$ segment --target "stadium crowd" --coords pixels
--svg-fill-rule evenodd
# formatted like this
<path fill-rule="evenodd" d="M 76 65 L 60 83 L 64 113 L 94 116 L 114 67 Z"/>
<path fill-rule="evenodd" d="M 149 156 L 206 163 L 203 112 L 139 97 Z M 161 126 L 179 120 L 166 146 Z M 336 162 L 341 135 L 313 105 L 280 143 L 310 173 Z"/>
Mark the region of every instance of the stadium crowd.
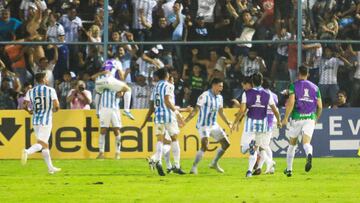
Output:
<path fill-rule="evenodd" d="M 280 43 L 276 44 L 194 45 L 109 45 L 106 51 L 102 45 L 24 45 L 0 45 L 0 64 L 1 70 L 0 109 L 11 109 L 22 108 L 22 103 L 25 92 L 32 87 L 34 73 L 46 71 L 50 87 L 56 88 L 62 108 L 81 109 L 93 109 L 94 88 L 95 84 L 91 76 L 98 72 L 104 63 L 103 52 L 107 51 L 109 57 L 121 62 L 122 68 L 125 73 L 124 79 L 132 88 L 132 101 L 131 108 L 148 108 L 150 93 L 154 83 L 152 73 L 159 68 L 169 68 L 175 84 L 176 105 L 181 107 L 194 106 L 198 97 L 214 77 L 226 80 L 223 93 L 225 106 L 231 107 L 233 98 L 240 98 L 242 91 L 241 82 L 244 77 L 260 72 L 273 80 L 273 88 L 280 97 L 280 104 L 284 105 L 286 98 L 286 84 L 296 79 L 297 63 L 297 44 Z M 209 41 L 294 40 L 297 27 L 297 0 L 172 0 L 109 0 L 109 41 L 119 42 L 162 41 Z M 302 0 L 303 20 L 303 64 L 310 69 L 310 80 L 319 85 L 325 105 L 331 107 L 360 107 L 360 50 L 358 44 L 335 44 L 305 43 L 306 40 L 325 39 L 360 40 L 360 0 Z M 76 42 L 80 41 L 99 42 L 104 41 L 104 0 L 81 1 L 77 0 L 0 0 L 0 41 L 21 41 Z"/>

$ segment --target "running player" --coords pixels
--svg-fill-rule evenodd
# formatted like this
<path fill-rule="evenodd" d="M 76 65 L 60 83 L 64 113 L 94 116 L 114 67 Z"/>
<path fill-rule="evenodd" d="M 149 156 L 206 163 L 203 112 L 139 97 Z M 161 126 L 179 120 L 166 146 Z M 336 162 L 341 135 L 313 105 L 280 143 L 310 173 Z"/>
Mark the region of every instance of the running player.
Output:
<path fill-rule="evenodd" d="M 183 118 L 179 111 L 176 109 L 175 104 L 174 85 L 168 82 L 169 76 L 167 69 L 163 68 L 156 71 L 156 74 L 159 80 L 154 88 L 150 101 L 150 108 L 141 127 L 142 130 L 145 127 L 146 123 L 150 117 L 153 112 L 155 113 L 155 133 L 157 137 L 156 153 L 154 159 L 155 165 L 159 175 L 164 176 L 165 174 L 163 170 L 161 162 L 162 158 L 163 150 L 163 145 L 165 134 L 168 133 L 171 138 L 171 147 L 173 152 L 175 168 L 174 167 L 173 172 L 180 174 L 185 174 L 182 170 L 180 166 L 180 148 L 179 143 L 177 139 L 177 135 L 179 134 L 179 129 L 178 125 L 183 126 Z"/>
<path fill-rule="evenodd" d="M 48 168 L 48 171 L 51 175 L 62 170 L 53 166 L 50 154 L 48 142 L 51 134 L 52 124 L 52 113 L 59 110 L 59 102 L 56 93 L 55 89 L 54 89 L 45 85 L 47 84 L 46 73 L 40 72 L 35 75 L 35 79 L 38 84 L 33 88 L 28 91 L 24 99 L 24 109 L 28 112 L 33 115 L 32 121 L 35 135 L 37 139 L 37 143 L 33 145 L 28 149 L 24 149 L 22 155 L 22 164 L 25 165 L 27 161 L 28 156 L 36 152 L 41 151 Z M 30 105 L 32 105 L 33 109 L 29 109 Z"/>
<path fill-rule="evenodd" d="M 290 139 L 289 142 L 289 146 L 287 152 L 287 167 L 284 172 L 288 177 L 292 176 L 293 164 L 298 137 L 302 135 L 302 141 L 305 152 L 307 159 L 305 167 L 305 171 L 308 172 L 312 169 L 312 160 L 313 148 L 311 144 L 310 144 L 315 127 L 316 121 L 320 118 L 322 111 L 322 103 L 320 91 L 318 87 L 307 79 L 309 75 L 308 68 L 301 66 L 299 68 L 298 80 L 290 85 L 289 92 L 289 99 L 286 106 L 286 111 L 284 119 L 282 121 L 282 126 L 287 126 L 289 117 L 292 119 L 290 123 L 289 130 Z"/>
<path fill-rule="evenodd" d="M 248 138 L 250 141 L 248 146 L 250 155 L 249 158 L 249 164 L 248 169 L 246 173 L 246 177 L 251 177 L 253 169 L 257 159 L 258 149 L 262 158 L 266 160 L 268 166 L 270 169 L 272 164 L 268 158 L 264 150 L 265 147 L 267 126 L 268 125 L 267 116 L 267 106 L 271 105 L 270 106 L 276 117 L 278 121 L 278 127 L 281 127 L 280 118 L 279 112 L 278 112 L 274 102 L 272 96 L 261 87 L 263 79 L 262 73 L 255 73 L 252 77 L 253 88 L 243 93 L 242 97 L 240 110 L 236 117 L 234 124 L 234 129 L 238 128 L 241 119 L 246 112 L 247 117 L 245 125 L 245 132 L 243 136 Z"/>
<path fill-rule="evenodd" d="M 119 69 L 113 62 L 113 60 L 108 60 L 105 65 L 102 69 L 103 71 L 93 76 L 99 81 L 104 81 L 104 83 L 96 83 L 96 86 L 100 86 L 97 91 L 102 93 L 99 94 L 97 107 L 98 111 L 100 124 L 99 149 L 99 153 L 96 159 L 104 159 L 105 145 L 105 136 L 110 129 L 110 123 L 112 126 L 116 138 L 115 148 L 116 147 L 115 159 L 120 159 L 121 143 L 121 134 L 120 136 L 121 121 L 119 109 L 119 98 L 122 92 L 130 91 L 130 89 L 125 83 L 115 79 L 115 75 Z M 111 89 L 107 88 L 106 81 L 112 81 L 115 80 L 119 81 L 114 83 L 111 85 L 116 84 L 116 89 L 113 85 Z"/>
<path fill-rule="evenodd" d="M 218 112 L 221 118 L 231 130 L 232 124 L 226 117 L 223 111 L 223 98 L 220 93 L 223 89 L 223 81 L 215 77 L 211 82 L 211 88 L 201 94 L 197 101 L 197 105 L 194 109 L 185 120 L 186 124 L 188 122 L 200 111 L 196 126 L 200 135 L 201 141 L 201 149 L 197 152 L 196 157 L 190 172 L 192 174 L 198 174 L 197 165 L 201 160 L 204 154 L 208 149 L 209 139 L 210 135 L 212 137 L 221 144 L 221 147 L 219 148 L 215 157 L 209 166 L 211 168 L 216 170 L 220 173 L 224 173 L 224 170 L 219 166 L 218 162 L 230 145 L 229 139 L 226 134 L 217 122 L 217 114 Z"/>

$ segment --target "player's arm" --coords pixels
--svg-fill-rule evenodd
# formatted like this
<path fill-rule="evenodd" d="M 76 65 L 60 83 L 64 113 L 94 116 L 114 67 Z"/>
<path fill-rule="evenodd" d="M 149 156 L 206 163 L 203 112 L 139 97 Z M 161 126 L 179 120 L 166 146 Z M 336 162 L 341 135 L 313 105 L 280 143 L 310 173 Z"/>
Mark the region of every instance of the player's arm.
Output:
<path fill-rule="evenodd" d="M 145 117 L 145 121 L 144 119 L 142 126 L 141 124 L 140 130 L 142 130 L 145 126 L 148 120 L 154 111 L 155 110 L 154 107 L 154 102 L 150 100 L 150 104 L 149 104 L 150 106 L 148 111 Z"/>
<path fill-rule="evenodd" d="M 279 127 L 280 129 L 282 125 L 281 124 L 281 119 L 280 114 L 277 108 L 273 103 L 271 106 L 270 104 L 270 107 L 272 110 L 277 120 L 278 129 Z"/>
<path fill-rule="evenodd" d="M 189 112 L 189 113 L 193 111 L 194 108 L 190 106 L 188 106 L 185 108 L 181 108 L 177 106 L 175 107 L 177 108 L 179 112 Z"/>
<path fill-rule="evenodd" d="M 169 108 L 170 108 L 170 110 L 174 112 L 178 121 L 179 125 L 179 126 L 183 126 L 185 124 L 184 121 L 183 117 L 179 111 L 177 109 L 175 105 L 175 103 L 174 105 L 170 99 L 170 95 L 166 94 L 168 95 L 165 95 L 165 106 Z"/>
<path fill-rule="evenodd" d="M 185 118 L 185 123 L 188 123 L 198 112 L 200 108 L 201 107 L 197 105 L 194 109 L 193 107 L 193 109 L 186 119 Z"/>
<path fill-rule="evenodd" d="M 219 110 L 219 114 L 221 118 L 226 124 L 231 130 L 232 128 L 232 123 L 229 121 L 228 120 L 225 115 L 223 109 L 224 108 L 220 108 Z"/>
<path fill-rule="evenodd" d="M 291 113 L 293 110 L 295 103 L 295 95 L 293 92 L 291 95 L 291 92 L 289 96 L 288 103 L 286 105 L 286 110 L 285 115 L 282 122 L 282 126 L 286 126 Z"/>
<path fill-rule="evenodd" d="M 53 98 L 53 107 L 52 111 L 55 112 L 57 112 L 60 108 L 60 107 L 57 95 L 55 89 L 52 89 L 51 92 L 51 98 Z"/>
<path fill-rule="evenodd" d="M 320 90 L 318 90 L 317 95 L 317 104 L 316 117 L 317 115 L 316 121 L 317 121 L 319 120 L 322 113 L 322 108 L 323 110 L 321 95 Z"/>
<path fill-rule="evenodd" d="M 240 104 L 240 108 L 239 111 L 236 115 L 235 120 L 232 127 L 232 130 L 234 131 L 236 130 L 237 132 L 239 128 L 239 124 L 241 123 L 241 121 L 245 116 L 246 111 L 247 107 L 246 108 L 246 103 L 241 102 L 243 103 Z"/>
<path fill-rule="evenodd" d="M 29 113 L 29 114 L 33 114 L 33 110 L 31 109 L 30 108 L 30 90 L 27 92 L 26 92 L 23 104 L 23 109 Z"/>
<path fill-rule="evenodd" d="M 102 75 L 105 75 L 109 73 L 109 71 L 105 70 L 106 71 L 102 71 L 97 73 L 92 76 L 91 77 L 92 80 L 94 80 L 98 77 Z"/>

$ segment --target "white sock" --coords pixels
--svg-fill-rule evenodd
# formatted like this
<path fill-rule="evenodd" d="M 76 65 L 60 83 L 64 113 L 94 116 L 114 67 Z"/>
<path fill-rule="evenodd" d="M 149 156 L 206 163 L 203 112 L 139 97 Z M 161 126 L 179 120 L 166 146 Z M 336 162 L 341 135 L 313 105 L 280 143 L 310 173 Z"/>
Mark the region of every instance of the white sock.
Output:
<path fill-rule="evenodd" d="M 53 168 L 52 161 L 50 155 L 49 149 L 43 149 L 42 151 L 42 155 L 46 164 L 47 164 L 49 170 L 51 170 Z"/>
<path fill-rule="evenodd" d="M 121 149 L 121 136 L 119 135 L 117 136 L 116 137 L 116 145 L 115 143 L 116 149 L 116 153 L 120 153 Z"/>
<path fill-rule="evenodd" d="M 287 170 L 293 171 L 292 170 L 293 162 L 295 155 L 296 146 L 290 145 L 289 146 L 287 152 Z"/>
<path fill-rule="evenodd" d="M 216 165 L 221 157 L 222 157 L 225 152 L 225 150 L 224 150 L 220 147 L 217 151 L 217 153 L 215 157 L 212 162 L 213 165 Z"/>
<path fill-rule="evenodd" d="M 128 111 L 130 111 L 131 95 L 131 91 L 128 91 L 124 93 L 124 111 L 130 112 Z"/>
<path fill-rule="evenodd" d="M 268 156 L 265 150 L 261 150 L 260 155 L 261 153 L 261 159 L 263 159 L 267 166 L 267 170 L 269 170 L 271 165 L 272 165 L 272 161 Z"/>
<path fill-rule="evenodd" d="M 273 160 L 273 153 L 270 147 L 271 146 L 268 146 L 264 148 L 265 151 L 270 160 Z"/>
<path fill-rule="evenodd" d="M 307 143 L 308 144 L 304 144 L 303 147 L 305 151 L 306 156 L 310 154 L 312 155 L 313 153 L 313 148 L 311 144 Z"/>
<path fill-rule="evenodd" d="M 158 141 L 156 146 L 156 150 L 155 157 L 154 161 L 159 161 L 161 165 L 162 154 L 163 148 L 163 143 L 159 141 Z"/>
<path fill-rule="evenodd" d="M 37 143 L 33 145 L 28 149 L 26 151 L 28 155 L 30 155 L 41 150 L 42 149 L 42 145 L 41 145 L 38 143 Z"/>
<path fill-rule="evenodd" d="M 163 147 L 163 154 L 165 161 L 167 169 L 171 169 L 172 167 L 172 165 L 170 159 L 170 152 L 171 146 L 167 144 L 164 144 Z"/>
<path fill-rule="evenodd" d="M 175 167 L 179 169 L 180 167 L 180 146 L 178 141 L 173 141 L 171 144 L 171 146 L 173 154 Z"/>
<path fill-rule="evenodd" d="M 94 101 L 96 112 L 96 114 L 99 114 L 99 110 L 100 98 L 100 94 L 96 93 L 95 96 Z"/>
<path fill-rule="evenodd" d="M 193 167 L 196 167 L 201 160 L 204 154 L 205 153 L 201 150 L 199 150 L 196 155 L 195 162 L 194 160 Z"/>
<path fill-rule="evenodd" d="M 262 168 L 265 162 L 265 157 L 261 154 L 266 152 L 263 150 L 261 150 L 260 153 L 261 156 L 260 157 L 259 163 L 257 168 L 260 169 Z"/>
<path fill-rule="evenodd" d="M 100 153 L 104 153 L 105 149 L 105 135 L 101 134 L 99 136 L 99 151 Z"/>
<path fill-rule="evenodd" d="M 256 165 L 257 156 L 258 152 L 256 151 L 255 150 L 254 154 L 249 156 L 248 171 L 252 171 L 254 167 L 255 163 Z"/>

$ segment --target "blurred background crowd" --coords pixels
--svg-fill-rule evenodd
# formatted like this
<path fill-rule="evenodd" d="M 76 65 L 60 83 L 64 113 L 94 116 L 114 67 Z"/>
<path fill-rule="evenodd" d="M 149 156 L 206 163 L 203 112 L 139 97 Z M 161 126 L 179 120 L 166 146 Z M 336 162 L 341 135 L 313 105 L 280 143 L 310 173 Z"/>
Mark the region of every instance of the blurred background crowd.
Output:
<path fill-rule="evenodd" d="M 360 40 L 360 0 L 302 0 L 302 8 L 297 7 L 298 0 L 109 0 L 108 40 L 112 42 L 159 42 L 152 45 L 133 44 L 109 45 L 106 49 L 100 44 L 87 45 L 61 44 L 65 42 L 95 42 L 100 43 L 104 41 L 104 0 L 98 0 L 0 0 L 0 41 L 34 42 L 39 41 L 56 42 L 60 44 L 38 45 L 22 45 L 4 44 L 0 45 L 0 109 L 12 109 L 21 108 L 24 95 L 33 85 L 33 77 L 36 72 L 43 71 L 47 72 L 49 84 L 57 90 L 62 108 L 75 109 L 93 109 L 94 82 L 90 77 L 99 71 L 104 61 L 103 54 L 106 50 L 109 57 L 120 62 L 125 73 L 125 80 L 132 88 L 132 96 L 131 109 L 148 108 L 148 100 L 154 83 L 152 73 L 159 68 L 169 68 L 175 84 L 176 105 L 183 107 L 196 104 L 196 99 L 207 87 L 208 82 L 215 77 L 224 79 L 225 87 L 223 93 L 225 106 L 232 107 L 232 98 L 239 98 L 242 92 L 241 81 L 256 72 L 261 72 L 272 81 L 272 88 L 279 96 L 281 105 L 285 104 L 288 84 L 296 79 L 297 63 L 297 43 L 256 44 L 202 45 L 172 45 L 160 44 L 165 41 L 210 41 L 295 40 L 297 31 L 297 9 L 302 9 L 302 44 L 303 65 L 310 69 L 310 80 L 319 85 L 325 105 L 329 107 L 360 107 L 360 44 L 334 44 L 306 43 L 307 40 Z"/>

